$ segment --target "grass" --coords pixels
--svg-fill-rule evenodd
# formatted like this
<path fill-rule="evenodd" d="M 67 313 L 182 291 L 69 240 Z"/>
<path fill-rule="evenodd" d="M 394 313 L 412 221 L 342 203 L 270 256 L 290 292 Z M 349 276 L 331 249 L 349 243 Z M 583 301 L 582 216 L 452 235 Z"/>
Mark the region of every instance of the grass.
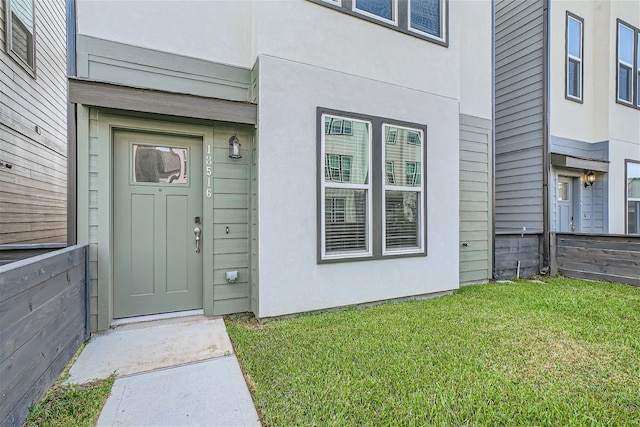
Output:
<path fill-rule="evenodd" d="M 264 421 L 268 426 L 311 425 L 452 425 L 614 425 L 640 425 L 640 289 L 628 286 L 558 278 L 552 278 L 543 283 L 521 281 L 514 284 L 493 284 L 464 287 L 453 295 L 425 301 L 400 303 L 278 321 L 260 325 L 254 321 L 241 319 L 228 322 L 228 329 L 244 372 Z"/>
<path fill-rule="evenodd" d="M 94 426 L 101 411 L 109 395 L 115 379 L 115 373 L 108 378 L 96 380 L 82 384 L 62 384 L 69 377 L 69 370 L 83 349 L 84 344 L 78 351 L 74 357 L 40 403 L 32 409 L 30 414 L 22 427 L 57 427 L 62 426 L 69 427 Z"/>

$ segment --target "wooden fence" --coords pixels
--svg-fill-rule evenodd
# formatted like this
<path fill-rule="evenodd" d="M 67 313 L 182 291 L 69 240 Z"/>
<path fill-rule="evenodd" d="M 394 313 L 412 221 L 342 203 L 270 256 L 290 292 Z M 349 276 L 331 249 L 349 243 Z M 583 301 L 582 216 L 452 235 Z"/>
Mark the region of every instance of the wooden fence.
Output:
<path fill-rule="evenodd" d="M 497 279 L 511 279 L 517 277 L 518 273 L 521 278 L 531 277 L 539 274 L 542 264 L 542 234 L 499 234 L 495 236 L 495 263 L 494 274 Z"/>
<path fill-rule="evenodd" d="M 0 267 L 0 426 L 20 426 L 28 414 L 29 408 L 38 403 L 89 335 L 87 302 L 88 292 L 88 246 L 75 246 L 9 264 Z"/>
<path fill-rule="evenodd" d="M 640 287 L 640 236 L 569 233 L 551 233 L 551 275 L 559 274 L 569 277 L 624 283 Z"/>

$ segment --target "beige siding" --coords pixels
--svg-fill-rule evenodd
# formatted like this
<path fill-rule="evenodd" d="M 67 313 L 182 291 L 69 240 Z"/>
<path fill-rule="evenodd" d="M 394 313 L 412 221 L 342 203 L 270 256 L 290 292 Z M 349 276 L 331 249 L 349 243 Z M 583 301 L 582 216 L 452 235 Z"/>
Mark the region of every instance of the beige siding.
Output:
<path fill-rule="evenodd" d="M 492 275 L 492 250 L 491 237 L 492 233 L 491 172 L 492 157 L 491 146 L 491 121 L 468 116 L 460 115 L 460 282 L 476 282 L 490 279 Z"/>
<path fill-rule="evenodd" d="M 12 169 L 0 168 L 0 244 L 42 243 L 49 242 L 66 243 L 67 155 L 66 46 L 66 23 L 64 2 L 38 2 L 36 10 L 36 70 L 34 78 L 7 54 L 5 48 L 5 29 L 6 1 L 0 4 L 0 32 L 1 36 L 0 75 L 2 92 L 0 98 L 0 161 L 11 164 Z"/>

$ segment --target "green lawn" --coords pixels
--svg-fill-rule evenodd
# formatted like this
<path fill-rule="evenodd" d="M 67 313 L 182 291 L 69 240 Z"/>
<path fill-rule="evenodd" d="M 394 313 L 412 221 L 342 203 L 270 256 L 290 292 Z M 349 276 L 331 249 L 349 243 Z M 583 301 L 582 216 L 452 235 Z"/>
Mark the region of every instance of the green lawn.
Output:
<path fill-rule="evenodd" d="M 315 425 L 549 425 L 640 425 L 640 287 L 555 278 L 543 283 L 523 281 L 513 284 L 490 284 L 464 287 L 452 295 L 425 301 L 392 304 L 272 322 L 262 325 L 246 320 L 229 320 L 228 330 L 264 421 L 268 426 Z"/>
<path fill-rule="evenodd" d="M 69 371 L 86 345 L 86 342 L 78 350 L 49 391 L 38 405 L 32 408 L 28 417 L 23 424 L 23 427 L 90 427 L 95 425 L 100 412 L 108 397 L 116 377 L 115 372 L 109 378 L 99 379 L 82 384 L 65 384 L 64 382 L 69 376 Z"/>

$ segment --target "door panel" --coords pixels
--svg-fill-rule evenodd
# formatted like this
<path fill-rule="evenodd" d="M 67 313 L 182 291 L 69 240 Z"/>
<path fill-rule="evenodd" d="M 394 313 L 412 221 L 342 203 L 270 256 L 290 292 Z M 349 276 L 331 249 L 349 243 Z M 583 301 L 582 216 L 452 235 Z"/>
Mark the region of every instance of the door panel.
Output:
<path fill-rule="evenodd" d="M 202 254 L 195 251 L 194 227 L 203 225 L 195 223 L 195 217 L 202 217 L 202 145 L 201 139 L 146 133 L 115 131 L 114 139 L 114 318 L 202 308 Z"/>

